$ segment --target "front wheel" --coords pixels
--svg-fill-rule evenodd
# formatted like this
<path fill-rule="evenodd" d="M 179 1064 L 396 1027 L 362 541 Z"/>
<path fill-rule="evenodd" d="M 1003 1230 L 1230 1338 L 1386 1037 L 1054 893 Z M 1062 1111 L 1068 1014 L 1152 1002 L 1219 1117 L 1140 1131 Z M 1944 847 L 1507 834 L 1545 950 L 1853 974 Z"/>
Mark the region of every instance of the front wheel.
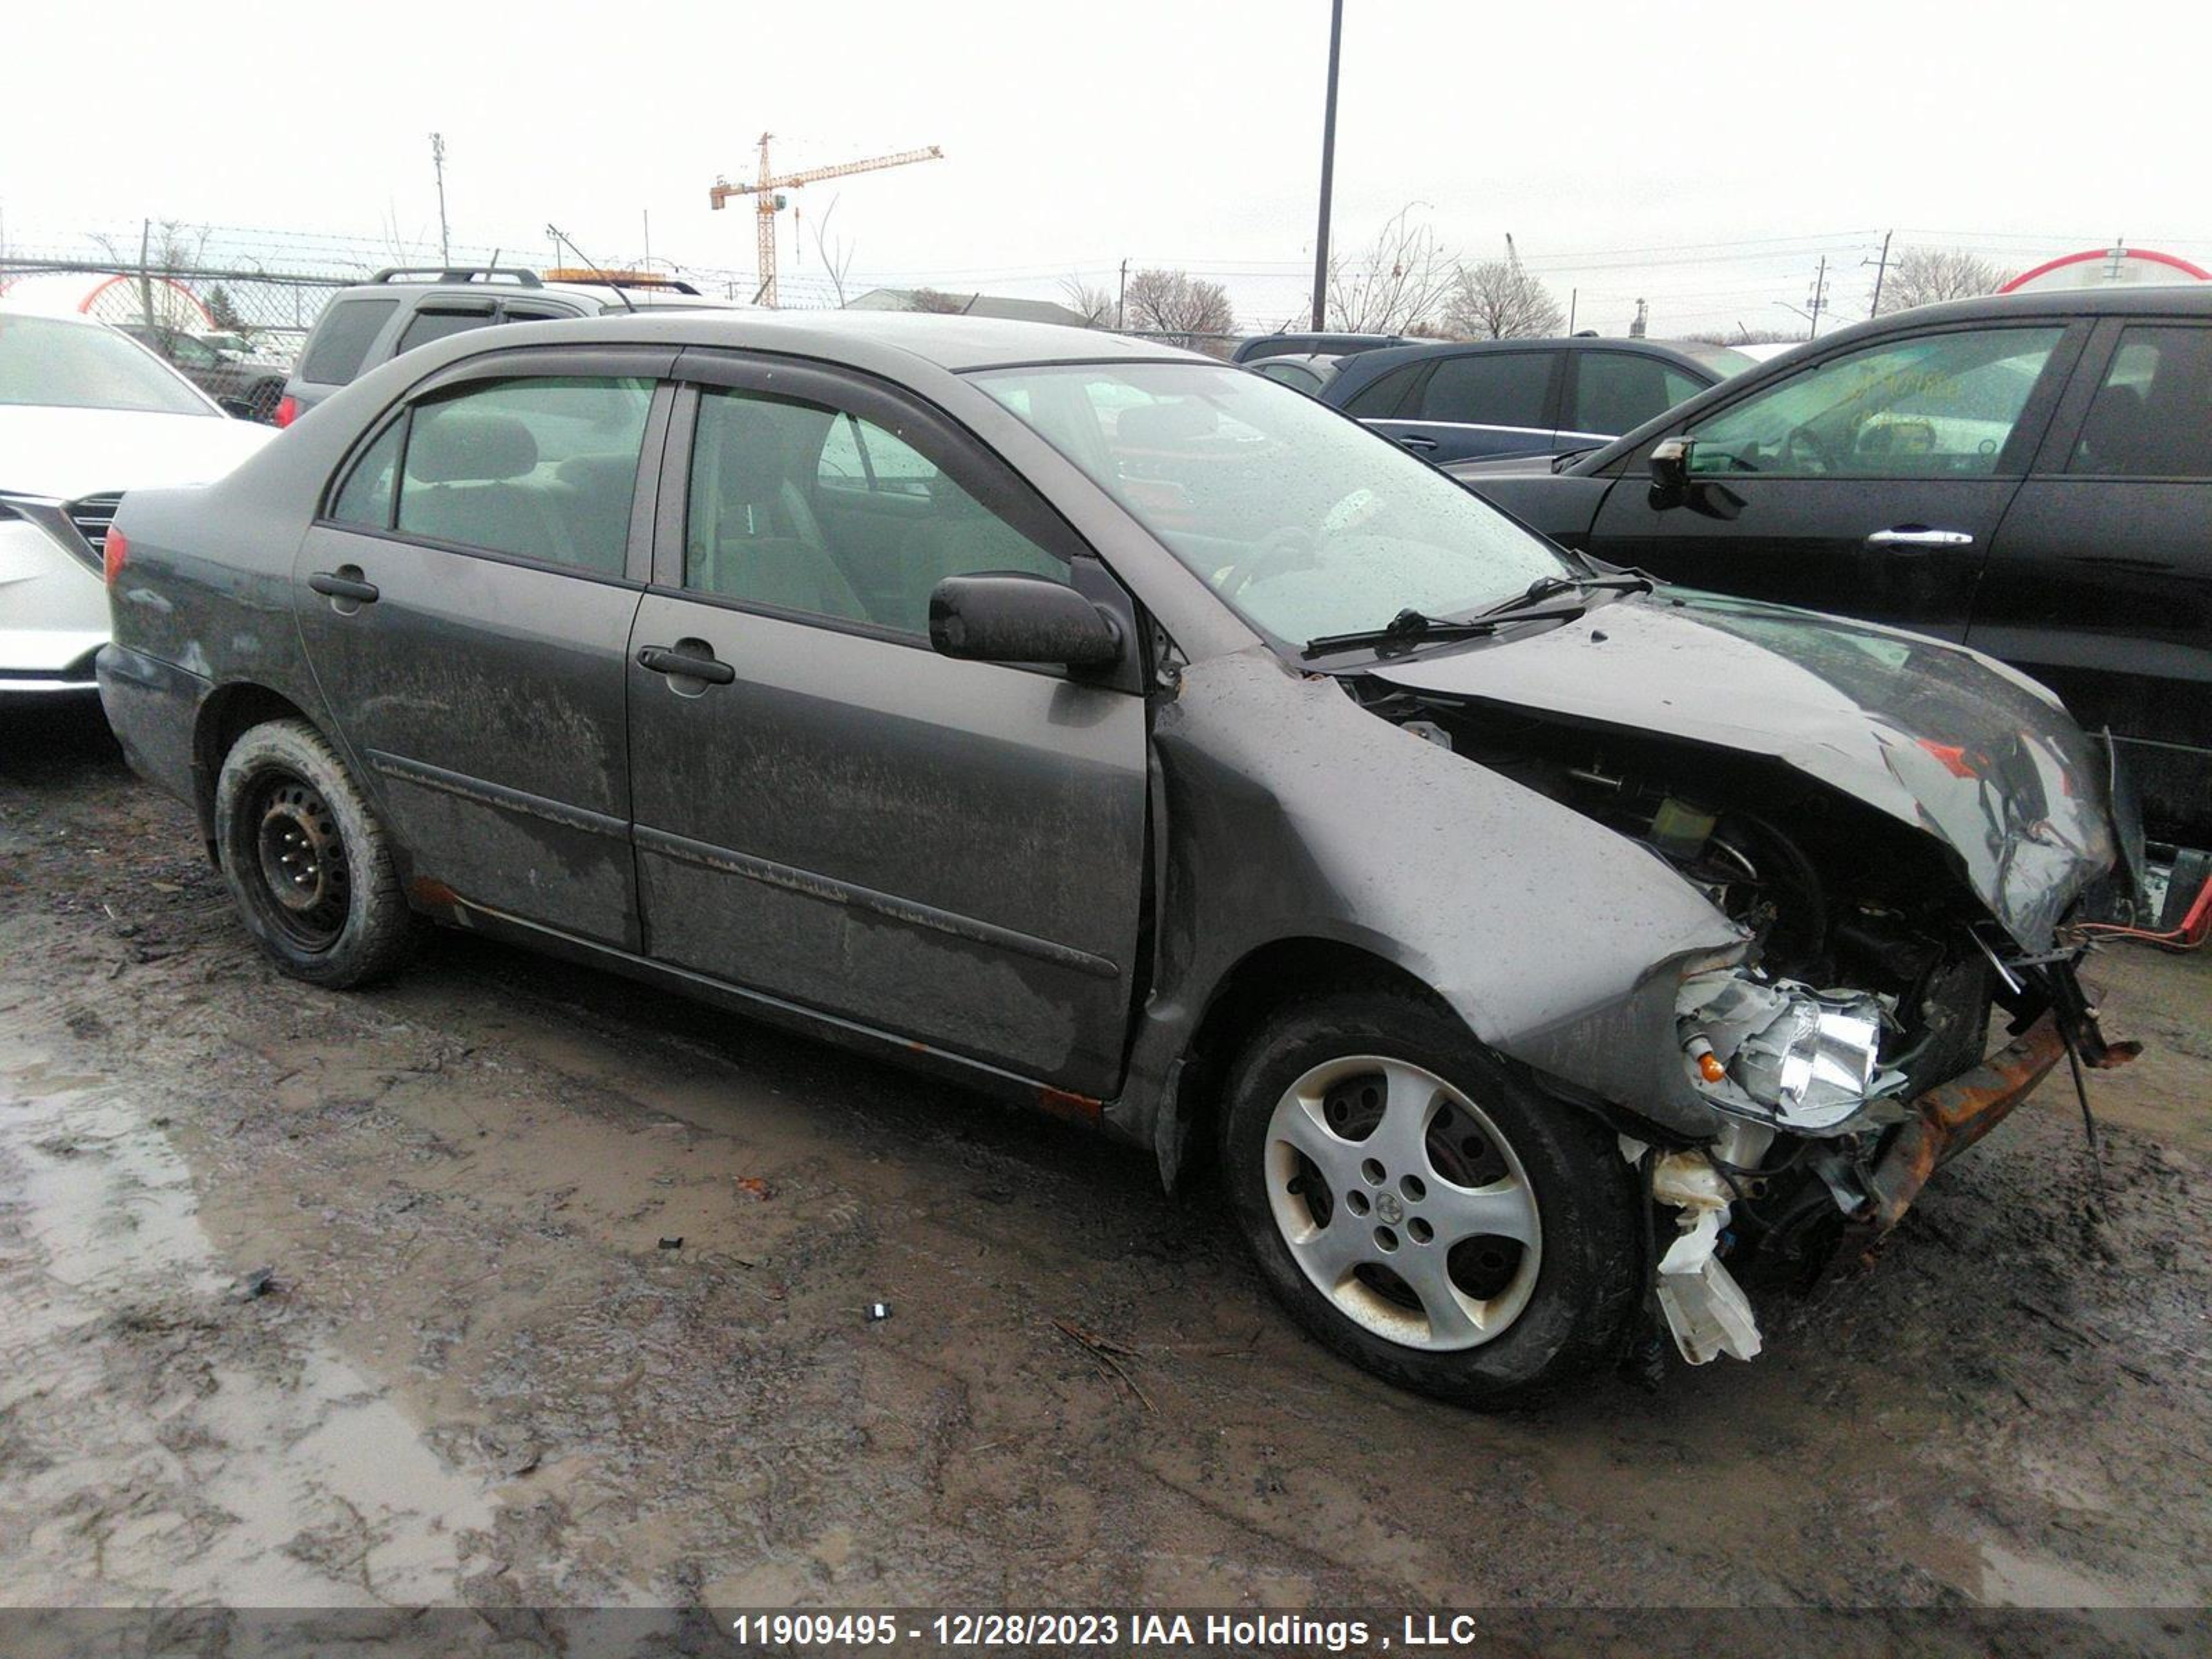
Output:
<path fill-rule="evenodd" d="M 382 827 L 329 741 L 303 720 L 285 719 L 254 726 L 238 739 L 224 759 L 216 786 L 216 838 L 222 869 L 246 924 L 269 956 L 288 974 L 319 985 L 343 989 L 378 977 L 397 967 L 409 942 L 410 916 Z"/>
<path fill-rule="evenodd" d="M 1253 1036 L 1236 1066 L 1223 1128 L 1224 1170 L 1234 1212 L 1271 1289 L 1307 1328 L 1330 1347 L 1395 1383 L 1473 1407 L 1527 1404 L 1556 1385 L 1619 1358 L 1636 1311 L 1643 1271 L 1638 1182 L 1602 1125 L 1525 1085 L 1445 1012 L 1414 996 L 1375 991 L 1327 997 L 1285 1009 Z"/>

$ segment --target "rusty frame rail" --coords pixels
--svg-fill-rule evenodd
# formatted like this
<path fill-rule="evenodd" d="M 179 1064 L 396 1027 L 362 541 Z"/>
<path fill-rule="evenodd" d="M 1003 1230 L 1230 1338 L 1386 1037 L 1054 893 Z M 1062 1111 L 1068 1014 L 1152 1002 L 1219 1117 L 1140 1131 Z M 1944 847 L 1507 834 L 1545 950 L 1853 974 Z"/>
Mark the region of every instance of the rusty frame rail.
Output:
<path fill-rule="evenodd" d="M 1868 1182 L 1872 1199 L 1852 1220 L 1857 1243 L 1864 1249 L 1878 1243 L 1898 1223 L 1938 1167 L 1986 1134 L 2014 1110 L 2066 1056 L 2066 1042 L 2055 1012 L 2046 1012 L 2025 1032 L 1972 1070 L 1919 1096 L 1913 1103 L 1915 1115 L 1905 1122 L 1876 1164 Z"/>

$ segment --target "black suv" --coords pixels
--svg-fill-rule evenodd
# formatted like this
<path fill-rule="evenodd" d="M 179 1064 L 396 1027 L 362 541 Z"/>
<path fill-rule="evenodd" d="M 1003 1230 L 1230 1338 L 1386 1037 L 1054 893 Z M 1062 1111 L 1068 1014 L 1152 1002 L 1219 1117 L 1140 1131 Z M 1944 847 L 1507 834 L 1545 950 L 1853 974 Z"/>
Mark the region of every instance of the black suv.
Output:
<path fill-rule="evenodd" d="M 223 349 L 193 334 L 176 328 L 137 322 L 112 325 L 162 357 L 234 416 L 265 422 L 274 422 L 287 380 L 283 364 Z"/>
<path fill-rule="evenodd" d="M 528 268 L 470 267 L 386 268 L 362 284 L 340 290 L 317 319 L 274 410 L 275 424 L 284 426 L 365 372 L 414 347 L 471 329 L 507 323 L 562 319 L 653 308 L 719 309 L 729 302 L 708 297 L 687 283 L 607 272 L 605 282 L 547 281 Z"/>
<path fill-rule="evenodd" d="M 1844 614 L 1966 643 L 2017 665 L 2058 693 L 2086 727 L 2111 731 L 2142 794 L 2146 823 L 2155 836 L 2212 846 L 2212 286 L 2015 295 L 1930 306 L 1846 329 L 1694 397 L 1611 443 L 1548 462 L 1453 466 L 1453 475 L 1559 542 L 1694 586 Z"/>

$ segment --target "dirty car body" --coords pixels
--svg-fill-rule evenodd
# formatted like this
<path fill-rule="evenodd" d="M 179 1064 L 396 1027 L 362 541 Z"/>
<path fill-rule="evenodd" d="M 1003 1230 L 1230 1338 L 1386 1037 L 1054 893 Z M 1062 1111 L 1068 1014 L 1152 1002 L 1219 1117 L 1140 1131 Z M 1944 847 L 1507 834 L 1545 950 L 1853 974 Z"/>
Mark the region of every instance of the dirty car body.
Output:
<path fill-rule="evenodd" d="M 339 985 L 392 966 L 401 908 L 640 976 L 1084 1120 L 1154 1152 L 1169 1182 L 1211 1152 L 1272 1285 L 1317 1336 L 1395 1380 L 1478 1404 L 1518 1400 L 1620 1353 L 1659 1318 L 1694 1360 L 1758 1346 L 1722 1245 L 1800 1263 L 1830 1251 L 1845 1224 L 1887 1225 L 1942 1151 L 1982 1131 L 2074 1044 L 2100 1053 L 2061 930 L 2087 890 L 2125 866 L 2110 761 L 2033 683 L 1972 653 L 1914 635 L 1665 588 L 1559 551 L 1354 423 L 1261 378 L 1133 341 L 976 319 L 616 317 L 430 345 L 363 377 L 210 490 L 131 495 L 111 576 L 117 639 L 100 661 L 109 716 L 138 769 L 193 803 L 250 927 L 289 970 Z M 1993 991 L 2023 1035 L 1998 1090 L 1972 1093 Z"/>

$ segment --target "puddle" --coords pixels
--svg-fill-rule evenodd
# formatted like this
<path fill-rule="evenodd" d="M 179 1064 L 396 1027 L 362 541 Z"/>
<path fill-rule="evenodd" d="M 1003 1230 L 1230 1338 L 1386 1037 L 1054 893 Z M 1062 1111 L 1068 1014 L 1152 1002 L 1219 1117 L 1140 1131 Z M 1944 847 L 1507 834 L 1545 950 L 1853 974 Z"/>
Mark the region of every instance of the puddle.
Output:
<path fill-rule="evenodd" d="M 489 1532 L 493 1506 L 477 1484 L 447 1469 L 383 1389 L 326 1345 L 293 1327 L 279 1280 L 267 1297 L 246 1299 L 237 1287 L 248 1264 L 220 1261 L 199 1222 L 190 1171 L 159 1127 L 160 1105 L 114 1079 L 57 1073 L 42 1054 L 0 1032 L 0 1345 L 10 1359 L 0 1384 L 0 1528 L 16 1559 L 0 1594 L 15 1605 L 218 1600 L 235 1605 L 325 1606 L 450 1600 L 471 1535 Z"/>

